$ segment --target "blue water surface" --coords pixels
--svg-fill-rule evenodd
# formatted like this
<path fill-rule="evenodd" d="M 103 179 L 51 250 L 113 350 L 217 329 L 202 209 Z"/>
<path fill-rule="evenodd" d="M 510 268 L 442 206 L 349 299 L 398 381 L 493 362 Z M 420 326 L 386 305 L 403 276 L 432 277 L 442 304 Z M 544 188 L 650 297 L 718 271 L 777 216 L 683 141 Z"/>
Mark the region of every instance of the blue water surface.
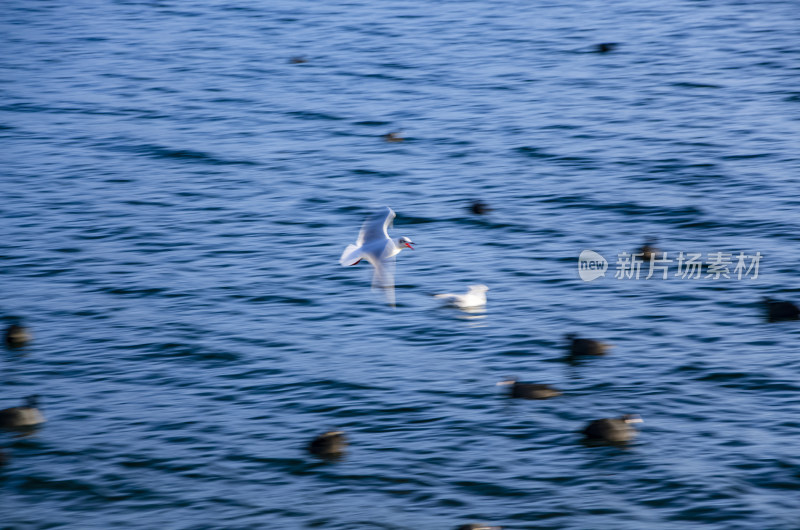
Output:
<path fill-rule="evenodd" d="M 3 316 L 20 315 L 35 335 L 27 349 L 3 352 L 0 409 L 37 393 L 48 422 L 32 433 L 0 432 L 7 463 L 0 470 L 0 527 L 5 529 L 214 528 L 446 529 L 481 521 L 513 529 L 797 529 L 800 525 L 799 323 L 766 323 L 758 301 L 764 296 L 800 301 L 797 271 L 800 198 L 800 12 L 795 1 L 422 1 L 44 1 L 8 0 L 0 5 L 0 130 Z M 683 253 L 761 255 L 757 277 L 681 279 L 673 262 L 668 279 L 615 279 L 619 253 L 636 251 L 651 236 L 671 259 Z M 411 237 L 417 248 L 397 255 L 397 308 L 370 290 L 370 265 L 342 268 L 338 256 L 356 237 L 363 218 L 386 204 L 398 212 L 391 235 Z M 642 415 L 641 436 L 624 447 L 585 445 L 579 432 L 589 420 L 628 413 Z M 564 395 L 548 401 L 511 401 L 495 383 L 510 376 L 557 386 Z M 330 429 L 344 429 L 351 445 L 339 461 L 317 460 L 304 450 L 311 437 Z M 484 313 L 442 307 L 430 294 L 465 291 L 474 282 L 490 286 Z M 615 344 L 609 355 L 572 364 L 563 362 L 569 331 Z M 606 276 L 587 283 L 578 278 L 577 257 L 584 248 L 599 252 L 610 262 Z M 466 208 L 480 198 L 494 209 L 481 217 Z M 598 43 L 618 44 L 601 54 Z M 382 139 L 397 131 L 403 142 Z"/>

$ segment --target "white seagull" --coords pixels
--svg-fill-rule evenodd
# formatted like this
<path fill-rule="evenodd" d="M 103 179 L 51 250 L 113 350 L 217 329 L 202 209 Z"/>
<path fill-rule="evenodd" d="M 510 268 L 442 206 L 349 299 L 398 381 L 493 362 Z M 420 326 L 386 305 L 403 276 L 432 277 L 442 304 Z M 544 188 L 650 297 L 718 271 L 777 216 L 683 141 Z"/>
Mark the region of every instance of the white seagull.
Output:
<path fill-rule="evenodd" d="M 467 309 L 481 307 L 486 305 L 486 293 L 489 289 L 486 285 L 479 284 L 469 286 L 469 291 L 465 294 L 437 294 L 433 297 L 442 299 L 448 304 L 463 309 Z"/>
<path fill-rule="evenodd" d="M 390 207 L 384 207 L 366 220 L 362 227 L 355 244 L 348 245 L 342 254 L 340 260 L 341 266 L 350 266 L 358 264 L 364 258 L 374 266 L 374 272 L 372 285 L 375 290 L 382 288 L 391 306 L 395 306 L 394 285 L 394 274 L 395 256 L 406 247 L 413 249 L 411 240 L 405 236 L 393 239 L 388 236 L 388 229 L 395 217 L 395 213 Z"/>

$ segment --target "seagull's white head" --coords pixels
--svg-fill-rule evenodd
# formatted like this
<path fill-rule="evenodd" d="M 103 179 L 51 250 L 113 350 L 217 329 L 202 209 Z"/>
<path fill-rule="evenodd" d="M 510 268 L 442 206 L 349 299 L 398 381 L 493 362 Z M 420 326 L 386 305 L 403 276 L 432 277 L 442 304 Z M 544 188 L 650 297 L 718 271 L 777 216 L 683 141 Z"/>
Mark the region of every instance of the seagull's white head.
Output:
<path fill-rule="evenodd" d="M 413 242 L 407 237 L 404 236 L 397 238 L 394 240 L 397 247 L 397 248 L 401 249 L 405 247 L 407 247 L 413 250 L 414 249 L 411 245 Z"/>
<path fill-rule="evenodd" d="M 478 285 L 470 285 L 469 288 L 471 292 L 485 292 L 489 290 L 489 289 L 486 285 L 480 284 L 476 284 Z"/>

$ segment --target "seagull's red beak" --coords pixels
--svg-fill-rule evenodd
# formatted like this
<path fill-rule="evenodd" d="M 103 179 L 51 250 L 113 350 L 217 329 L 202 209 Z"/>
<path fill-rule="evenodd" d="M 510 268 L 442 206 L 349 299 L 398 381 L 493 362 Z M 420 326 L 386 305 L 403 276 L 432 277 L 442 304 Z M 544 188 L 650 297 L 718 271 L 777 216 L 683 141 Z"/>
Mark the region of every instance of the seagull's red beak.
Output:
<path fill-rule="evenodd" d="M 415 249 L 411 246 L 412 245 L 408 243 L 404 243 L 405 245 L 406 246 L 411 249 L 413 250 Z"/>

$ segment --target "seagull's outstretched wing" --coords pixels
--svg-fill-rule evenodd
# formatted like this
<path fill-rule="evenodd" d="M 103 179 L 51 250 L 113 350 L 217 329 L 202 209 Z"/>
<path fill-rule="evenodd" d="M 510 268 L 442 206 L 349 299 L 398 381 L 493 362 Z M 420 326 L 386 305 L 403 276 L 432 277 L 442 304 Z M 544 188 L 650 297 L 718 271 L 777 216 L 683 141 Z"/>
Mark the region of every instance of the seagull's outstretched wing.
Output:
<path fill-rule="evenodd" d="M 372 241 L 384 239 L 388 239 L 388 228 L 390 227 L 395 216 L 395 212 L 390 207 L 385 207 L 380 210 L 368 218 L 364 223 L 357 239 L 356 245 L 361 246 Z"/>

